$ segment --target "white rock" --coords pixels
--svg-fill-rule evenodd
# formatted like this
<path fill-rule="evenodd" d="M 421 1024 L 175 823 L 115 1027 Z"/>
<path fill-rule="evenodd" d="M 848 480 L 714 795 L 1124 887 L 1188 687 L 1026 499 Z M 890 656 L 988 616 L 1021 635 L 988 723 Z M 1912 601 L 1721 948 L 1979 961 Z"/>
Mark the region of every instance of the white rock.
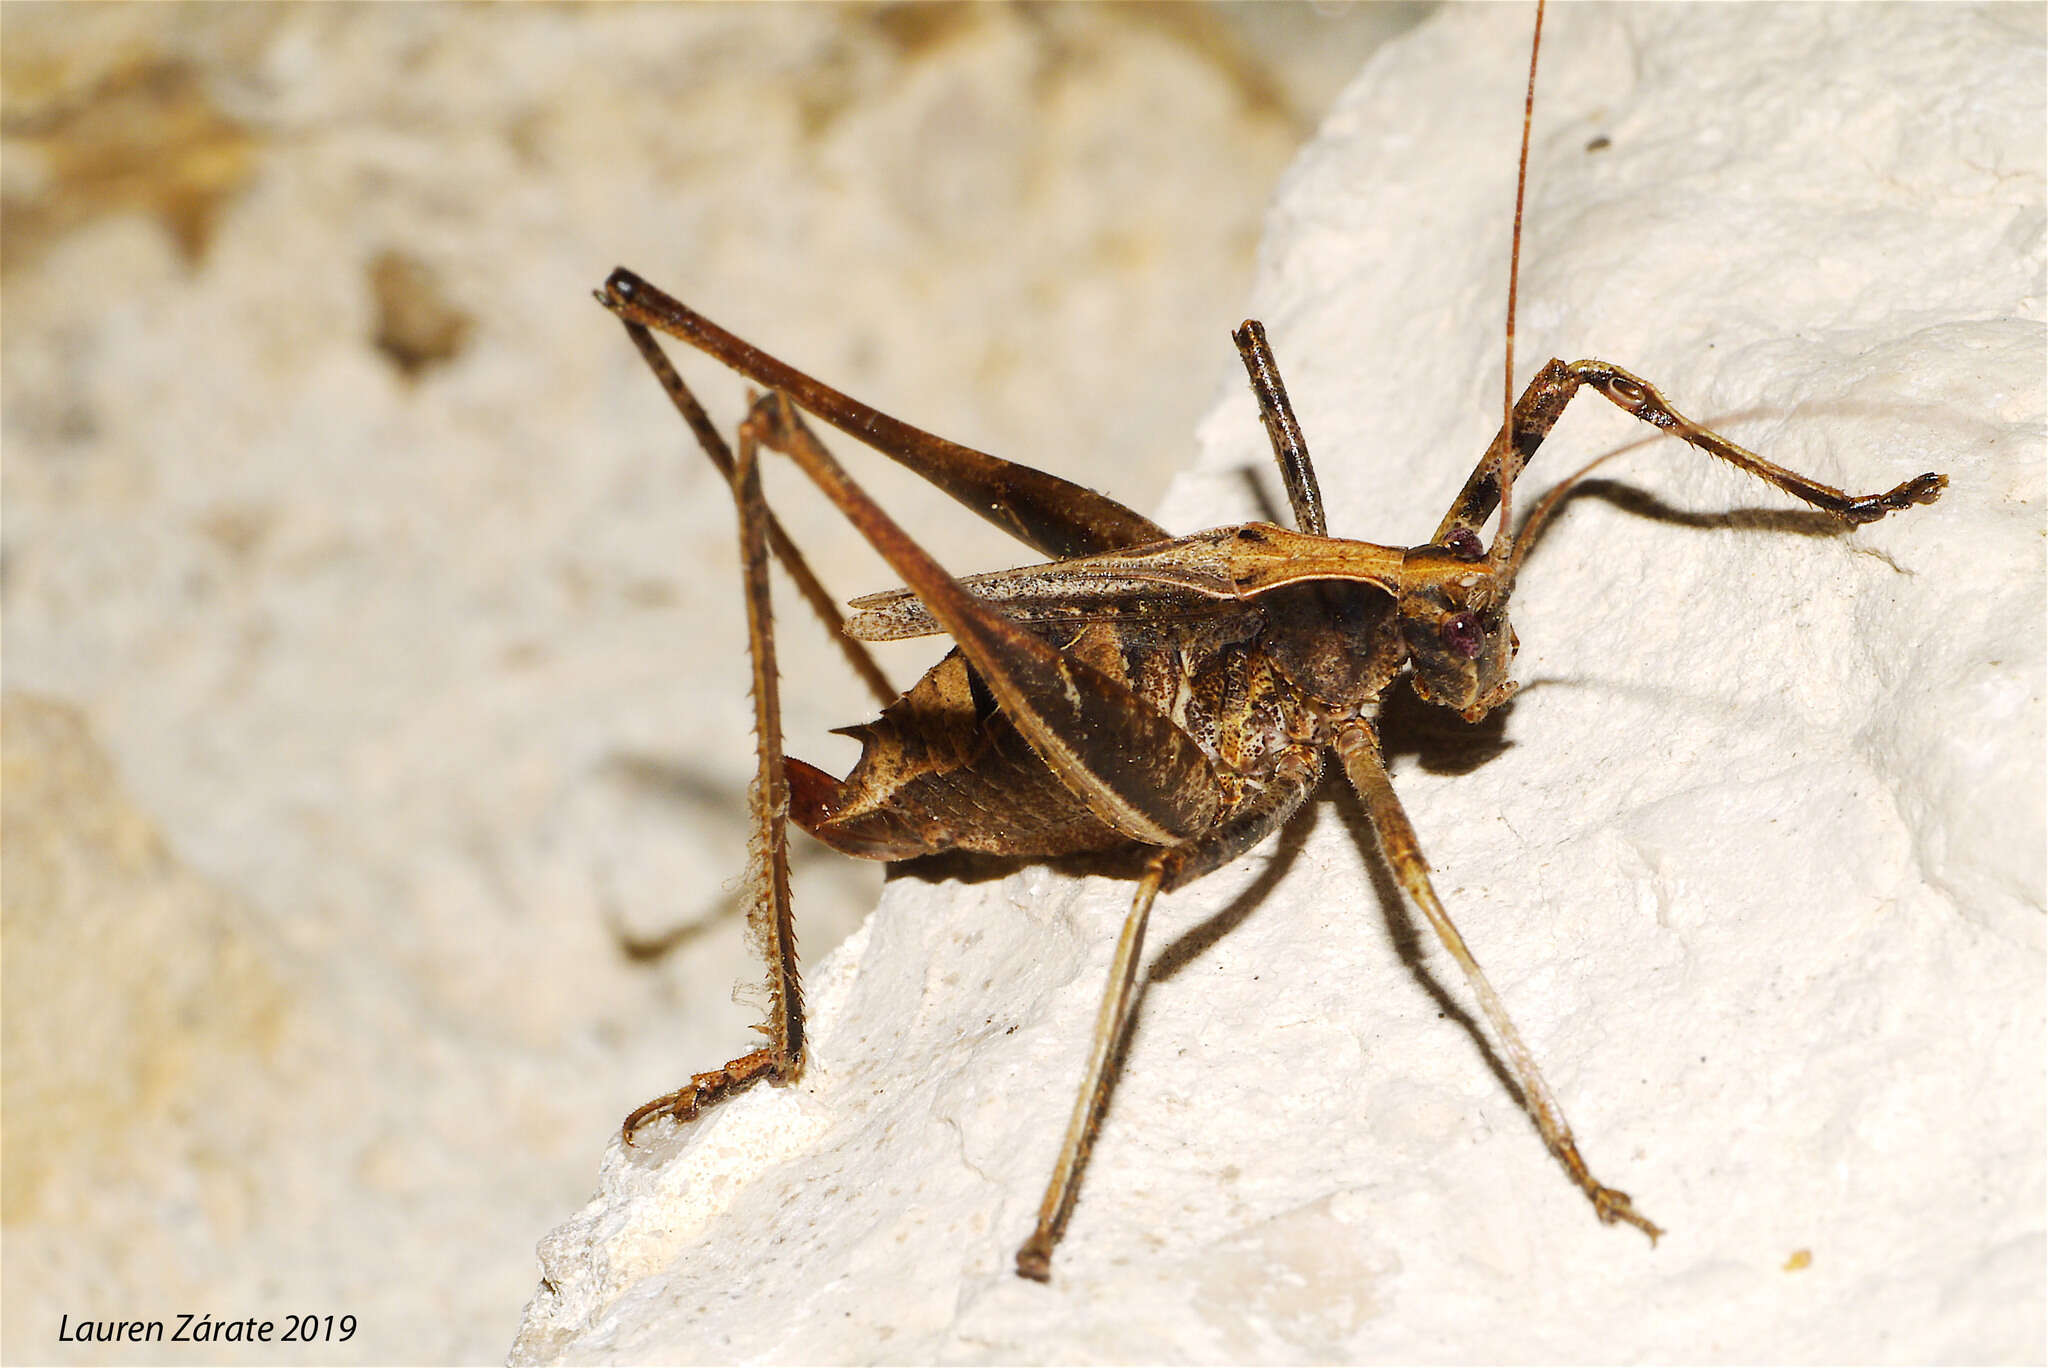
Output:
<path fill-rule="evenodd" d="M 1803 473 L 1865 493 L 1933 468 L 1952 479 L 1943 501 L 1837 536 L 1775 493 L 1584 398 L 1538 456 L 1524 500 L 1597 454 L 1630 445 L 1549 530 L 1519 586 L 1522 699 L 1477 734 L 1403 705 L 1388 723 L 1397 779 L 1449 905 L 1536 1052 L 1596 1171 L 1670 1230 L 1660 1247 L 1595 1222 L 1460 1019 L 1469 994 L 1368 861 L 1356 807 L 1339 796 L 1264 851 L 1163 902 L 1153 921 L 1152 977 L 1121 1081 L 1048 1288 L 1011 1273 L 1057 1147 L 1128 886 L 1029 870 L 998 883 L 896 882 L 866 926 L 812 972 L 813 1063 L 799 1087 L 746 1094 L 671 1139 L 606 1155 L 599 1196 L 552 1237 L 514 1360 L 2009 1359 L 2042 1343 L 2042 83 L 2032 11 L 1567 7 L 1552 14 L 1537 109 L 1517 369 L 1594 354 L 1652 379 L 1681 411 Z M 1334 532 L 1392 542 L 1425 539 L 1499 420 L 1500 331 L 1525 24 L 1496 8 L 1453 8 L 1375 59 L 1301 158 L 1272 214 L 1257 297 L 1319 465 Z M 1164 520 L 1188 529 L 1249 515 L 1240 469 L 1270 466 L 1248 399 L 1233 391 L 1204 426 L 1201 462 L 1170 494 Z"/>

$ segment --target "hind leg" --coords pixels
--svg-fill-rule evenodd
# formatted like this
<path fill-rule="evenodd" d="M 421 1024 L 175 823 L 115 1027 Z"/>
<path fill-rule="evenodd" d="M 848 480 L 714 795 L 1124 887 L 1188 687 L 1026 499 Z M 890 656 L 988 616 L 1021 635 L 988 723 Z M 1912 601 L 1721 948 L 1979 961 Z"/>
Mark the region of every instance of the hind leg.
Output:
<path fill-rule="evenodd" d="M 769 1012 L 759 1029 L 768 1043 L 711 1071 L 697 1074 L 682 1086 L 635 1109 L 623 1122 L 623 1138 L 630 1144 L 639 1128 L 660 1115 L 688 1122 L 704 1107 L 767 1077 L 786 1083 L 800 1075 L 804 1056 L 804 1012 L 790 900 L 787 848 L 788 781 L 783 754 L 779 694 L 768 578 L 768 513 L 760 486 L 755 425 L 752 417 L 740 429 L 737 454 L 730 463 L 729 480 L 738 513 L 755 711 L 757 773 L 749 791 L 751 828 L 746 886 L 748 932 L 766 960 Z"/>

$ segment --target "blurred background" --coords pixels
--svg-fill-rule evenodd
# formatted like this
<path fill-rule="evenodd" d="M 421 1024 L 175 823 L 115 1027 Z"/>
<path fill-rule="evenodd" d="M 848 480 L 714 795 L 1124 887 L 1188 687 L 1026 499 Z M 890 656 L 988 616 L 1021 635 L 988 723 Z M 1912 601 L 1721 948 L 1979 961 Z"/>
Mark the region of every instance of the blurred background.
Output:
<path fill-rule="evenodd" d="M 737 923 L 750 712 L 729 499 L 591 289 L 624 263 L 771 352 L 911 422 L 1152 507 L 1218 389 L 1244 384 L 1227 333 L 1242 317 L 1264 207 L 1293 150 L 1376 46 L 1420 17 L 1413 5 L 469 7 L 9 5 L 0 11 L 0 418 L 5 420 L 0 619 L 4 627 L 4 1341 L 8 1361 L 110 1357 L 57 1339 L 58 1318 L 355 1316 L 354 1338 L 277 1356 L 334 1361 L 501 1359 L 536 1275 L 533 1243 L 588 1197 L 600 1154 L 626 1109 L 747 1046 L 752 1015 L 731 985 L 757 979 Z M 838 771 L 857 749 L 824 733 L 873 709 L 787 591 L 781 594 L 790 749 Z M 947 565 L 966 572 L 1024 558 L 977 519 L 839 441 L 835 448 Z M 813 963 L 865 913 L 882 871 L 798 844 L 799 933 Z M 820 501 L 771 468 L 770 497 L 842 597 L 894 582 Z M 741 382 L 678 356 L 723 428 L 742 412 Z M 221 1358 L 217 1346 L 149 1346 L 133 1358 Z M 889 656 L 899 686 L 934 652 Z"/>

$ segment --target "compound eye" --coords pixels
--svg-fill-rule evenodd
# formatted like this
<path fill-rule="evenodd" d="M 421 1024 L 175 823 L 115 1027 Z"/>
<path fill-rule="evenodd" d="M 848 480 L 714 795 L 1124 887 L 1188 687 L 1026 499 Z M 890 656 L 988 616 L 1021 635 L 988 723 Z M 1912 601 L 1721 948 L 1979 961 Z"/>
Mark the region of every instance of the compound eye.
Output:
<path fill-rule="evenodd" d="M 1447 535 L 1443 544 L 1457 558 L 1464 561 L 1475 562 L 1484 558 L 1484 550 L 1476 533 L 1467 528 L 1457 528 Z"/>
<path fill-rule="evenodd" d="M 1483 634 L 1477 615 L 1470 612 L 1462 612 L 1442 621 L 1439 631 L 1446 646 L 1453 652 L 1468 659 L 1476 659 L 1481 653 L 1483 642 Z"/>

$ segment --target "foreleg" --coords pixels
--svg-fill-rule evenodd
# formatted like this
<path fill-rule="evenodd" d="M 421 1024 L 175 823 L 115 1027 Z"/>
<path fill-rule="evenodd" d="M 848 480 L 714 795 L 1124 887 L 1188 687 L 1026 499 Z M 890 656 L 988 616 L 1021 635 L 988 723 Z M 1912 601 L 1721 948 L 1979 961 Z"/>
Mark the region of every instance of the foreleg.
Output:
<path fill-rule="evenodd" d="M 1652 385 L 1618 367 L 1593 359 L 1567 364 L 1553 358 L 1536 375 L 1513 408 L 1512 441 L 1498 433 L 1431 539 L 1438 544 L 1451 544 L 1450 538 L 1476 535 L 1500 502 L 1502 481 L 1513 482 L 1548 435 L 1568 403 L 1584 387 L 1588 386 L 1631 415 L 1824 511 L 1855 525 L 1876 521 L 1891 512 L 1934 501 L 1948 482 L 1945 475 L 1928 472 L 1878 494 L 1852 495 L 1775 464 L 1678 414 Z"/>

